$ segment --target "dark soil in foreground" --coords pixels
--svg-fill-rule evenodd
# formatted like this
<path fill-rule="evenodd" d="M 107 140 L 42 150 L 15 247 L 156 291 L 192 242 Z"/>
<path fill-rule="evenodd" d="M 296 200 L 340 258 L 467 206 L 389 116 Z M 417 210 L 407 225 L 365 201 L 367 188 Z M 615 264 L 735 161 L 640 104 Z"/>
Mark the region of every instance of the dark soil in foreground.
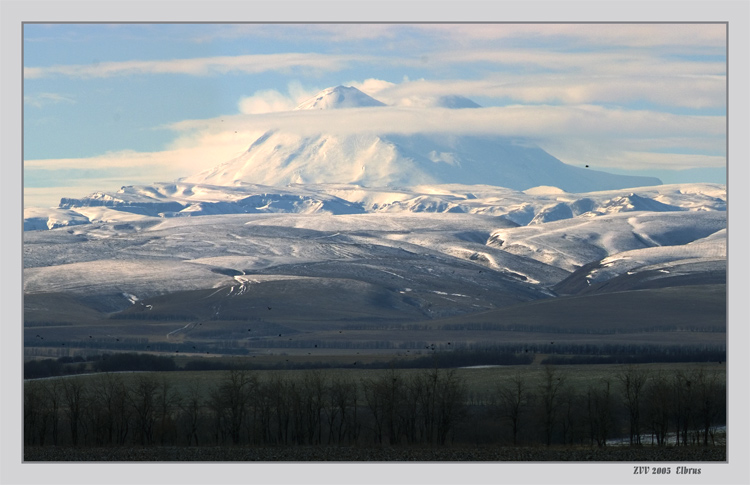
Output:
<path fill-rule="evenodd" d="M 39 461 L 55 462 L 76 461 L 105 461 L 116 462 L 139 461 L 161 461 L 166 462 L 189 461 L 220 462 L 242 461 L 273 462 L 279 461 L 300 462 L 340 462 L 363 461 L 375 462 L 414 461 L 421 462 L 432 461 L 553 462 L 621 462 L 673 461 L 677 462 L 726 461 L 726 446 L 698 447 L 618 447 L 601 449 L 589 448 L 461 447 L 427 448 L 310 447 L 165 447 L 89 448 L 53 447 L 24 447 L 24 462 Z"/>

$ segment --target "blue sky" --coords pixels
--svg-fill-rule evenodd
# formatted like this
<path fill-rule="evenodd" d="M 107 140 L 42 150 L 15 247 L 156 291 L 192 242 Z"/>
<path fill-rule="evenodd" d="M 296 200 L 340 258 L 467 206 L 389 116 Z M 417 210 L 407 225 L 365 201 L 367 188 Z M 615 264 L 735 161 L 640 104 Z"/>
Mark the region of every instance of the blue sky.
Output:
<path fill-rule="evenodd" d="M 175 180 L 228 160 L 248 147 L 256 133 L 272 127 L 294 130 L 311 130 L 309 116 L 302 121 L 289 110 L 321 89 L 341 84 L 354 86 L 391 106 L 374 118 L 340 119 L 320 118 L 327 130 L 352 131 L 387 129 L 396 132 L 427 130 L 488 133 L 529 138 L 566 163 L 618 173 L 656 175 L 666 183 L 693 182 L 726 182 L 726 32 L 724 24 L 154 24 L 116 24 L 25 24 L 24 29 L 24 193 L 26 206 L 54 206 L 64 196 L 79 197 L 97 190 L 114 191 L 123 185 Z M 483 106 L 481 110 L 461 110 L 440 127 L 435 123 L 437 114 L 419 106 L 430 97 L 450 94 L 464 95 Z"/>

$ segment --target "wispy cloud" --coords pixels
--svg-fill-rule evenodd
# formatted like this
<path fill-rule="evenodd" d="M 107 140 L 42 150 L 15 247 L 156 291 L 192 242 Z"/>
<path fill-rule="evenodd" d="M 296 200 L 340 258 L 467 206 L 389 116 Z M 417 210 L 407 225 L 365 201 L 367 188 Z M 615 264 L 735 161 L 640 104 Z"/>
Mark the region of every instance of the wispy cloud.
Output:
<path fill-rule="evenodd" d="M 700 76 L 688 75 L 565 75 L 556 74 L 527 76 L 510 73 L 473 80 L 423 80 L 407 81 L 396 84 L 372 79 L 352 85 L 387 104 L 398 105 L 402 100 L 417 96 L 434 96 L 455 94 L 515 101 L 520 103 L 605 104 L 625 104 L 645 101 L 664 106 L 695 108 L 723 108 L 726 100 L 726 80 L 723 76 L 705 75 Z"/>
<path fill-rule="evenodd" d="M 726 40 L 726 25 L 722 23 L 707 23 L 703 24 L 689 23 L 511 23 L 490 23 L 484 24 L 465 23 L 461 24 L 425 24 L 416 26 L 423 31 L 437 33 L 459 43 L 467 42 L 516 39 L 527 41 L 564 41 L 569 44 L 576 45 L 583 43 L 597 45 L 638 47 L 673 46 L 724 47 Z"/>
<path fill-rule="evenodd" d="M 592 105 L 559 106 L 545 105 L 514 105 L 510 106 L 466 110 L 437 108 L 422 109 L 395 107 L 361 108 L 338 110 L 278 112 L 259 115 L 236 115 L 219 119 L 189 120 L 169 125 L 176 132 L 220 132 L 228 129 L 251 131 L 282 129 L 305 135 L 319 133 L 323 126 L 325 132 L 341 134 L 364 133 L 394 133 L 447 132 L 464 134 L 477 133 L 511 136 L 557 136 L 575 134 L 595 137 L 604 134 L 627 136 L 725 136 L 725 121 L 723 116 L 679 115 L 647 110 L 625 110 Z"/>
<path fill-rule="evenodd" d="M 437 42 L 465 46 L 497 41 L 507 42 L 512 41 L 547 43 L 558 45 L 562 42 L 572 46 L 590 45 L 634 47 L 675 47 L 722 48 L 726 40 L 726 25 L 722 23 L 593 23 L 533 23 L 501 22 L 479 23 L 475 22 L 409 23 L 382 23 L 353 22 L 349 23 L 279 24 L 252 23 L 215 26 L 197 34 L 192 38 L 196 42 L 211 42 L 220 40 L 262 37 L 271 39 L 349 42 L 381 40 L 380 48 L 390 48 L 388 41 L 408 38 L 411 46 L 428 46 Z"/>
<path fill-rule="evenodd" d="M 207 43 L 216 41 L 252 38 L 279 39 L 284 41 L 295 40 L 337 42 L 383 39 L 392 39 L 402 35 L 410 26 L 395 24 L 369 23 L 321 23 L 297 24 L 248 23 L 209 27 L 193 36 L 192 41 L 198 43 Z"/>
<path fill-rule="evenodd" d="M 70 96 L 63 95 L 56 93 L 40 93 L 32 95 L 24 95 L 24 104 L 30 106 L 41 108 L 48 105 L 63 103 L 73 104 L 76 101 Z"/>
<path fill-rule="evenodd" d="M 147 61 L 96 62 L 84 65 L 58 65 L 46 67 L 24 67 L 24 79 L 35 79 L 58 76 L 77 78 L 99 78 L 143 74 L 182 74 L 196 76 L 203 76 L 232 73 L 256 74 L 269 71 L 287 71 L 297 68 L 324 71 L 338 71 L 351 62 L 365 60 L 360 56 L 336 55 L 327 55 L 311 53 L 285 53 L 280 54 L 228 56 Z"/>
<path fill-rule="evenodd" d="M 287 111 L 291 111 L 302 102 L 306 100 L 318 92 L 320 89 L 312 89 L 303 87 L 300 82 L 289 82 L 286 94 L 274 89 L 256 91 L 253 95 L 242 97 L 237 105 L 241 114 L 260 114 Z"/>

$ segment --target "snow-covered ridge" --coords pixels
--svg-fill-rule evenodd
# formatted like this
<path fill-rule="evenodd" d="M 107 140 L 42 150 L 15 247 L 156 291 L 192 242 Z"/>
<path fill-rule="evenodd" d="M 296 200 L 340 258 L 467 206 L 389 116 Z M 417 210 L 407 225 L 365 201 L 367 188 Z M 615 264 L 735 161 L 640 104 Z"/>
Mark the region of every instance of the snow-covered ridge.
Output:
<path fill-rule="evenodd" d="M 408 189 L 367 187 L 350 184 L 320 184 L 306 185 L 290 184 L 284 188 L 242 183 L 231 187 L 178 182 L 138 186 L 126 186 L 111 194 L 100 192 L 79 199 L 65 198 L 57 209 L 26 209 L 24 216 L 25 230 L 49 229 L 93 222 L 128 222 L 142 218 L 157 217 L 161 218 L 231 214 L 273 213 L 332 214 L 383 213 L 463 213 L 496 216 L 521 226 L 542 224 L 575 218 L 592 218 L 627 212 L 726 211 L 725 187 L 715 184 L 683 184 L 587 193 L 571 193 L 544 188 L 521 191 L 484 185 L 441 184 L 416 186 Z"/>

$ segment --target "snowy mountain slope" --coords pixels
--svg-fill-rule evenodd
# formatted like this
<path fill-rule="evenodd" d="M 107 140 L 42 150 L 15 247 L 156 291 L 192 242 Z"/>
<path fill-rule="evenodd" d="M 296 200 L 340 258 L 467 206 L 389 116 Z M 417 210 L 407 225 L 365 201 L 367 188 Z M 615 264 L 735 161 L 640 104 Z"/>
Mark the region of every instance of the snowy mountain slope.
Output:
<path fill-rule="evenodd" d="M 585 265 L 557 285 L 555 290 L 565 294 L 610 291 L 620 291 L 687 284 L 724 284 L 726 277 L 727 256 L 726 247 L 726 229 L 721 229 L 705 237 L 696 239 L 686 244 L 678 244 L 662 245 L 620 252 Z M 671 231 L 668 228 L 656 237 L 666 239 Z M 679 243 L 679 236 L 669 238 L 666 242 Z M 709 230 L 704 224 L 703 231 Z"/>
<path fill-rule="evenodd" d="M 190 218 L 176 218 L 120 224 L 101 223 L 82 226 L 78 233 L 59 231 L 27 232 L 25 243 L 25 294 L 67 292 L 91 299 L 98 294 L 110 309 L 129 306 L 133 302 L 123 295 L 134 295 L 140 299 L 181 291 L 217 288 L 236 291 L 269 281 L 299 277 L 358 281 L 382 290 L 426 315 L 464 312 L 548 296 L 542 289 L 506 271 L 491 271 L 467 257 L 458 257 L 428 246 L 387 238 L 389 234 L 415 234 L 414 241 L 420 240 L 419 233 L 427 233 L 426 241 L 440 240 L 461 246 L 470 231 L 480 227 L 487 234 L 497 221 L 483 216 L 423 215 L 397 215 L 257 214 Z M 530 266 L 530 273 L 544 266 L 535 263 Z M 559 280 L 563 275 L 556 275 L 548 283 Z"/>
<path fill-rule="evenodd" d="M 259 220 L 252 225 L 302 228 L 331 233 L 337 237 L 347 236 L 351 241 L 363 244 L 388 246 L 419 254 L 439 255 L 473 263 L 519 280 L 548 287 L 569 274 L 564 270 L 514 255 L 502 250 L 486 245 L 492 231 L 499 226 L 510 227 L 514 225 L 506 220 L 478 215 L 452 214 L 430 214 L 391 213 L 344 216 L 327 216 L 311 217 L 281 216 Z"/>
<path fill-rule="evenodd" d="M 24 210 L 24 231 L 53 229 L 61 227 L 71 226 L 91 223 L 90 218 L 78 211 L 61 208 L 28 208 Z"/>
<path fill-rule="evenodd" d="M 521 190 L 541 185 L 554 185 L 568 192 L 582 192 L 661 184 L 657 178 L 623 176 L 566 165 L 540 148 L 500 137 L 473 135 L 416 134 L 412 135 L 380 134 L 339 135 L 322 133 L 308 136 L 270 130 L 251 143 L 246 153 L 204 172 L 186 177 L 181 181 L 200 184 L 233 185 L 242 182 L 279 186 L 295 183 L 311 184 L 340 183 L 377 187 L 410 187 L 415 185 L 451 183 L 468 184 L 487 184 Z"/>
<path fill-rule="evenodd" d="M 360 281 L 409 300 L 424 312 L 469 311 L 519 300 L 550 297 L 548 289 L 586 268 L 585 278 L 604 281 L 641 268 L 650 271 L 654 265 L 691 260 L 722 264 L 725 259 L 726 212 L 708 210 L 689 210 L 658 212 L 586 213 L 560 221 L 518 226 L 506 217 L 461 212 L 429 213 L 387 211 L 361 214 L 293 213 L 288 212 L 157 218 L 126 213 L 130 221 L 103 222 L 45 231 L 26 231 L 24 244 L 25 292 L 31 294 L 53 291 L 103 297 L 111 303 L 131 304 L 120 295 L 126 293 L 143 298 L 171 292 L 226 287 L 244 287 L 255 278 L 297 277 Z M 559 197 L 573 202 L 588 199 L 593 207 L 612 199 L 614 193 L 570 194 L 546 191 L 534 195 L 488 187 L 472 187 L 473 192 L 463 194 L 466 203 L 499 202 L 493 198 L 505 193 L 513 206 L 522 203 L 540 209 Z M 134 200 L 144 200 L 144 191 L 157 199 L 201 196 L 215 201 L 229 197 L 222 188 L 186 185 L 127 188 L 121 199 L 133 192 Z M 349 186 L 334 186 L 327 189 L 365 201 L 383 200 L 378 193 Z M 433 196 L 454 197 L 467 187 L 425 186 L 420 191 Z M 240 187 L 235 187 L 231 197 L 245 196 Z M 688 270 L 694 273 L 715 268 L 703 266 Z M 450 295 L 489 295 L 493 297 L 458 297 Z M 316 194 L 321 187 L 306 188 Z"/>
<path fill-rule="evenodd" d="M 153 217 L 175 217 L 243 213 L 272 213 L 276 212 L 299 213 L 329 212 L 341 214 L 364 212 L 359 206 L 326 194 L 316 193 L 298 187 L 292 190 L 256 185 L 245 184 L 234 187 L 225 187 L 179 183 L 160 183 L 147 186 L 124 186 L 115 194 L 99 192 L 80 199 L 65 198 L 61 200 L 60 207 L 65 209 L 76 208 L 79 213 L 90 212 L 95 207 L 113 209 L 121 212 Z M 113 216 L 111 211 L 106 215 Z"/>
<path fill-rule="evenodd" d="M 627 251 L 658 246 L 679 246 L 708 236 L 726 228 L 726 214 L 721 211 L 686 211 L 655 213 L 646 212 L 620 213 L 591 217 L 580 216 L 572 219 L 514 228 L 500 229 L 492 233 L 488 245 L 500 248 L 510 253 L 529 258 L 570 271 L 574 271 L 585 264 Z"/>

